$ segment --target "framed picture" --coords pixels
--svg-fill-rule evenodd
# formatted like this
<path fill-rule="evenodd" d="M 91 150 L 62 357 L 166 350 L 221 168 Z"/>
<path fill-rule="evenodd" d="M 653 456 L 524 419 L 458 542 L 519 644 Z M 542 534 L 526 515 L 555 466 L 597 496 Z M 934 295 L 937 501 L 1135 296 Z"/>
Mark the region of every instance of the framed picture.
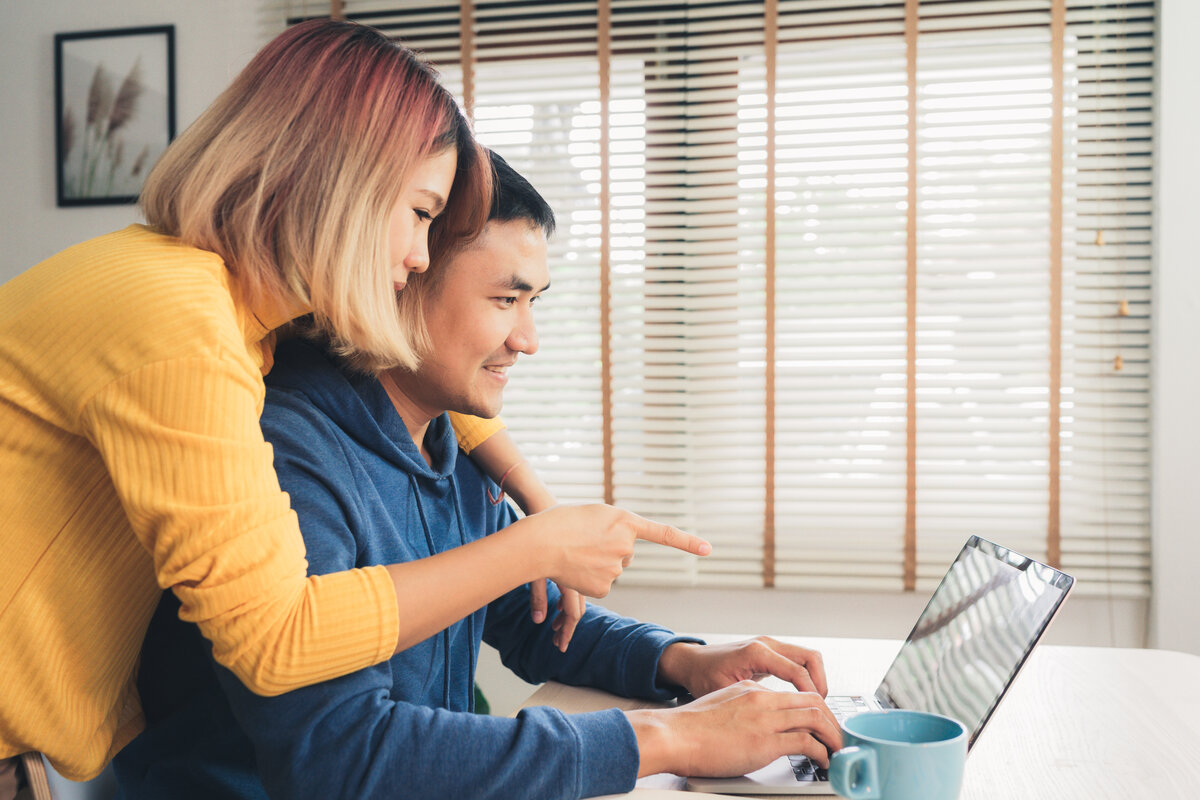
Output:
<path fill-rule="evenodd" d="M 56 34 L 55 39 L 56 145 L 57 205 L 64 206 L 135 203 L 147 173 L 175 135 L 174 25 Z"/>

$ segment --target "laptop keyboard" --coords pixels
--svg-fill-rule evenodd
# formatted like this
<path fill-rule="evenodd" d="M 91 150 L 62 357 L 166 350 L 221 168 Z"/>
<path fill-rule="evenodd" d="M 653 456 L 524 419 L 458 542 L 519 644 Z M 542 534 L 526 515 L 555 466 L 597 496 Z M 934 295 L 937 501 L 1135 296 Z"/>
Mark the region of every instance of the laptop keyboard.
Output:
<path fill-rule="evenodd" d="M 848 717 L 866 711 L 870 708 L 862 696 L 837 696 L 826 698 L 827 705 L 840 723 Z M 797 781 L 828 781 L 827 770 L 816 765 L 808 757 L 801 755 L 787 756 Z"/>

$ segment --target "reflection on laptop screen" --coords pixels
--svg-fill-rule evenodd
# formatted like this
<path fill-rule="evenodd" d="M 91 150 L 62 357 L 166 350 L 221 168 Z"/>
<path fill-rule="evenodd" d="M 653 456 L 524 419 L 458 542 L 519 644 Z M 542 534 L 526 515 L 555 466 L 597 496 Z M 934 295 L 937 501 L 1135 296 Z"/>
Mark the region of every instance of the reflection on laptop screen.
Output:
<path fill-rule="evenodd" d="M 1073 579 L 1055 569 L 982 539 L 972 536 L 934 593 L 882 683 L 876 696 L 885 707 L 926 710 L 957 718 L 969 728 L 971 745 L 1071 587 Z"/>

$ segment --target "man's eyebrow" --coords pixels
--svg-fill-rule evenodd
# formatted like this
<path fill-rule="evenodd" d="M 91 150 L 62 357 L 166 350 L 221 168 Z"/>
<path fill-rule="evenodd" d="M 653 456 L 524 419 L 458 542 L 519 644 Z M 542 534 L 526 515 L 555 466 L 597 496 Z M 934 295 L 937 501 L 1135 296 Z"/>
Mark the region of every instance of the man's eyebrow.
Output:
<path fill-rule="evenodd" d="M 497 285 L 503 288 L 511 291 L 526 292 L 534 292 L 534 288 L 532 285 L 515 273 L 511 273 L 508 278 L 497 281 Z M 551 284 L 548 281 L 546 285 L 536 291 L 539 294 L 548 290 Z"/>
<path fill-rule="evenodd" d="M 441 195 L 434 191 L 426 189 L 418 189 L 417 193 L 427 198 L 431 207 L 430 211 L 435 214 L 439 212 L 444 208 L 446 201 Z"/>

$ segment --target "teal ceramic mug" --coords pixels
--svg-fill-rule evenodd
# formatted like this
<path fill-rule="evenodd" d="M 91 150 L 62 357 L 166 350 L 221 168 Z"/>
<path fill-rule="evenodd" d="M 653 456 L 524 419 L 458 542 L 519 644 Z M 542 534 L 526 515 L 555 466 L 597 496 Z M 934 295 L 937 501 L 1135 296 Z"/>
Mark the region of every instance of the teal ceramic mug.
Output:
<path fill-rule="evenodd" d="M 833 789 L 840 795 L 851 800 L 955 800 L 960 792 L 967 751 L 968 733 L 963 724 L 951 718 L 931 713 L 902 710 L 887 710 L 854 715 L 842 722 L 844 747 L 832 755 L 828 774 Z"/>

